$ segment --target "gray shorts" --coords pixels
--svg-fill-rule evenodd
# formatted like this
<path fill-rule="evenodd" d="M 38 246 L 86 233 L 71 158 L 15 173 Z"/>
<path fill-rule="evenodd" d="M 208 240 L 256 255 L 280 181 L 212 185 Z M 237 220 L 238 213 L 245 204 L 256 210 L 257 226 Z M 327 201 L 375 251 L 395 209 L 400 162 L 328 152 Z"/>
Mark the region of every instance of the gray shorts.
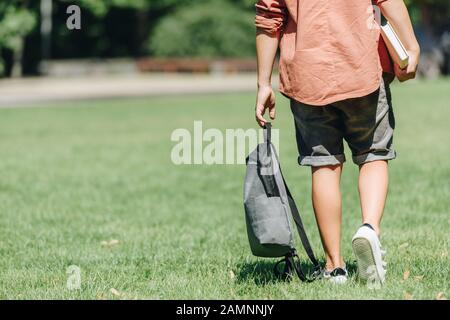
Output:
<path fill-rule="evenodd" d="M 394 159 L 396 155 L 392 145 L 395 122 L 391 101 L 391 95 L 388 81 L 382 81 L 378 90 L 364 97 L 348 99 L 320 107 L 307 105 L 291 99 L 291 108 L 295 122 L 297 143 L 299 152 L 299 164 L 309 166 L 321 166 L 342 164 L 345 160 L 343 140 L 347 141 L 352 153 L 353 162 L 359 165 L 369 161 Z"/>

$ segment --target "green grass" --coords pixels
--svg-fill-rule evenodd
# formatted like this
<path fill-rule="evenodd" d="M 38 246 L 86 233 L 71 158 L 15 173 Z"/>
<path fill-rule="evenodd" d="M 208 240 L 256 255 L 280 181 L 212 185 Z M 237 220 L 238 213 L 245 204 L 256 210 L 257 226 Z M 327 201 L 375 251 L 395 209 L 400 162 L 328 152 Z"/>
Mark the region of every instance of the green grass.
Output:
<path fill-rule="evenodd" d="M 440 291 L 449 297 L 450 153 L 448 124 L 450 119 L 450 80 L 395 85 L 393 92 L 397 125 L 395 140 L 398 158 L 392 162 L 390 192 L 385 212 L 382 241 L 388 252 L 389 271 L 386 285 L 380 290 L 370 290 L 356 281 L 354 273 L 348 285 L 337 287 L 319 281 L 306 285 L 297 280 L 290 283 L 278 282 L 271 274 L 272 260 L 252 257 L 247 242 L 242 201 L 242 186 L 245 167 L 241 165 L 201 166 L 176 166 L 170 162 L 171 132 L 177 128 L 193 129 L 193 120 L 203 120 L 203 128 L 254 128 L 253 112 L 254 94 L 212 95 L 69 103 L 32 108 L 0 109 L 0 299 L 133 299 L 214 299 L 402 299 L 409 295 L 416 299 L 434 299 Z M 287 100 L 279 95 L 276 126 L 281 132 L 280 154 L 285 175 L 303 214 L 307 230 L 318 255 L 323 256 L 310 202 L 309 169 L 298 167 L 293 124 Z M 356 183 L 358 169 L 348 161 L 343 173 L 343 251 L 348 264 L 353 265 L 350 239 L 361 221 Z M 66 267 L 76 265 L 81 268 L 82 290 L 71 291 L 66 288 Z M 118 239 L 118 245 L 106 246 L 101 242 Z M 411 275 L 404 281 L 403 275 L 408 269 Z M 110 288 L 115 288 L 120 295 L 111 294 Z"/>

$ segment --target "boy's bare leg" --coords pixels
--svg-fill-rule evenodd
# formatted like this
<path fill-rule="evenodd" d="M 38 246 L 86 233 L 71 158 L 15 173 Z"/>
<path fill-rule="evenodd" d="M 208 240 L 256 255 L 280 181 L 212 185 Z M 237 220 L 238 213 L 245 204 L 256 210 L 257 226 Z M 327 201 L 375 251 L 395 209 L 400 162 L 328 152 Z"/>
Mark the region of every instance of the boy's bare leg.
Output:
<path fill-rule="evenodd" d="M 383 160 L 368 162 L 360 166 L 359 183 L 360 202 L 361 206 L 363 223 L 368 223 L 374 228 L 376 233 L 379 235 L 380 231 L 380 224 L 386 199 L 388 187 L 388 166 L 387 161 Z"/>
<path fill-rule="evenodd" d="M 342 169 L 342 165 L 336 165 L 334 166 L 312 167 L 312 200 L 315 214 L 326 256 L 326 270 L 332 270 L 338 267 L 343 267 L 344 263 L 342 258 L 340 249 L 341 231 L 341 204 L 340 181 Z"/>

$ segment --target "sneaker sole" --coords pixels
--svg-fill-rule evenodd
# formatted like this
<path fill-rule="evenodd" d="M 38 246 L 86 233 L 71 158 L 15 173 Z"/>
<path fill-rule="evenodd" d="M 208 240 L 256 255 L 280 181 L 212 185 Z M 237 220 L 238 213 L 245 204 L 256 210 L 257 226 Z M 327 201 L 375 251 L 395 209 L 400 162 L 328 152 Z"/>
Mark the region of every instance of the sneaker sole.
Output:
<path fill-rule="evenodd" d="M 357 260 L 358 270 L 358 275 L 360 280 L 367 281 L 370 279 L 368 278 L 373 278 L 375 273 L 377 280 L 381 282 L 381 279 L 376 268 L 376 263 L 373 251 L 370 243 L 368 239 L 364 238 L 355 238 L 352 243 L 353 250 Z"/>
<path fill-rule="evenodd" d="M 379 241 L 374 231 L 366 227 L 360 227 L 358 230 L 352 240 L 352 245 L 354 253 L 357 259 L 359 278 L 364 281 L 368 281 L 371 286 L 377 287 L 384 283 L 386 270 L 383 266 L 382 256 L 379 245 L 378 246 Z"/>

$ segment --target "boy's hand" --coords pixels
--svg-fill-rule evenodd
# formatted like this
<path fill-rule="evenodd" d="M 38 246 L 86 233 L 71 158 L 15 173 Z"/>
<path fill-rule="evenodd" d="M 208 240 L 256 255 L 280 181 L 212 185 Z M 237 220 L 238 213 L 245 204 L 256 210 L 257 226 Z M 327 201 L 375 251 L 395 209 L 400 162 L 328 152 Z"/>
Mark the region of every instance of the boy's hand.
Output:
<path fill-rule="evenodd" d="M 258 89 L 256 104 L 255 113 L 255 117 L 258 124 L 263 127 L 267 121 L 263 117 L 267 108 L 269 109 L 269 115 L 272 120 L 276 119 L 275 118 L 275 95 L 271 86 L 267 85 L 268 86 L 260 86 Z"/>
<path fill-rule="evenodd" d="M 407 50 L 409 58 L 408 65 L 406 68 L 402 69 L 396 64 L 394 64 L 395 72 L 395 74 L 399 81 L 402 82 L 415 78 L 418 64 L 420 55 L 420 51 L 413 51 Z"/>

